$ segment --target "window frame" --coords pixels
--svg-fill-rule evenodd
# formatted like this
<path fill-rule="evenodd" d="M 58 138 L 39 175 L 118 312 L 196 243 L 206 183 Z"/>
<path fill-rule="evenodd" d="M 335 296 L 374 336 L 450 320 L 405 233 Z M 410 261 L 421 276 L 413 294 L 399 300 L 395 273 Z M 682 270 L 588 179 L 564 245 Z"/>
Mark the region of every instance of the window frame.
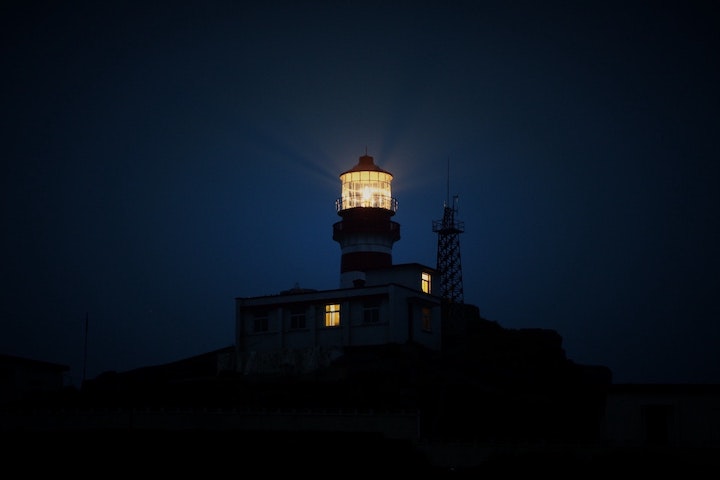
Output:
<path fill-rule="evenodd" d="M 266 310 L 258 310 L 253 312 L 253 333 L 264 333 L 269 331 L 269 312 Z"/>
<path fill-rule="evenodd" d="M 305 306 L 295 306 L 289 308 L 289 328 L 292 330 L 299 330 L 307 328 L 307 310 Z"/>
<path fill-rule="evenodd" d="M 421 306 L 421 327 L 423 331 L 428 332 L 432 332 L 432 309 L 427 306 Z"/>
<path fill-rule="evenodd" d="M 323 316 L 324 324 L 323 322 L 324 327 L 333 328 L 341 326 L 341 303 L 325 303 L 324 306 L 324 318 Z"/>
<path fill-rule="evenodd" d="M 432 292 L 432 274 L 429 272 L 422 272 L 421 275 L 421 289 L 424 293 L 429 294 L 433 293 Z"/>
<path fill-rule="evenodd" d="M 381 301 L 364 301 L 363 304 L 363 311 L 362 324 L 369 325 L 376 324 L 380 323 L 381 317 Z"/>

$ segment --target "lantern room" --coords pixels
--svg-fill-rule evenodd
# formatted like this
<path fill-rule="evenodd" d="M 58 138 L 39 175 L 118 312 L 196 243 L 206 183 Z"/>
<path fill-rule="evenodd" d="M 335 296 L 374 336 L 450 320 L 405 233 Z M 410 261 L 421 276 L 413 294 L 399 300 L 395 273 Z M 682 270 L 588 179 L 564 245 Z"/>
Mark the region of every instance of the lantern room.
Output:
<path fill-rule="evenodd" d="M 340 175 L 341 185 L 341 197 L 336 200 L 336 207 L 338 212 L 356 207 L 371 208 L 378 208 L 388 210 L 394 214 L 397 210 L 397 201 L 392 196 L 391 185 L 393 177 L 390 173 L 375 165 L 371 156 L 365 155 L 360 157 L 356 166 Z"/>

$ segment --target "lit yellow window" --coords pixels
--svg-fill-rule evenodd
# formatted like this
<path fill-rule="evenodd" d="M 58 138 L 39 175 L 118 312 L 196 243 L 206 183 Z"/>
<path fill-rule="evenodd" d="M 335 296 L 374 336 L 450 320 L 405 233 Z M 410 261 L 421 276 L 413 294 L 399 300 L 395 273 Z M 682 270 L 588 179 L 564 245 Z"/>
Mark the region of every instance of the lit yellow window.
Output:
<path fill-rule="evenodd" d="M 340 326 L 340 304 L 325 304 L 325 326 L 329 327 Z"/>
<path fill-rule="evenodd" d="M 423 272 L 422 275 L 421 284 L 421 288 L 424 293 L 430 294 L 431 292 L 431 276 L 429 273 Z"/>

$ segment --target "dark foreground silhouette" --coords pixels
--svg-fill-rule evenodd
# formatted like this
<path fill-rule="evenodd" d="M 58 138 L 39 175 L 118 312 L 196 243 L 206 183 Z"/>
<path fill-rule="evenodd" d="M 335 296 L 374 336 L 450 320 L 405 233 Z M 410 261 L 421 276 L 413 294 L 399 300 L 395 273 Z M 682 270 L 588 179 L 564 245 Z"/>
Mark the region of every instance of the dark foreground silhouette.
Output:
<path fill-rule="evenodd" d="M 319 474 L 326 475 L 389 474 L 417 474 L 438 478 L 448 475 L 461 475 L 477 478 L 504 478 L 508 475 L 524 473 L 549 474 L 564 478 L 606 478 L 612 475 L 632 473 L 645 474 L 674 473 L 694 476 L 720 465 L 716 451 L 647 449 L 607 450 L 590 455 L 574 448 L 546 450 L 539 449 L 492 454 L 470 465 L 434 464 L 429 454 L 412 441 L 389 439 L 377 434 L 285 432 L 128 430 L 93 430 L 84 432 L 25 432 L 6 436 L 8 467 L 21 466 L 24 473 L 73 470 L 81 476 L 130 474 L 134 475 L 163 474 L 223 474 L 231 470 L 239 475 L 251 474 Z"/>
<path fill-rule="evenodd" d="M 442 352 L 429 351 L 413 344 L 346 348 L 343 355 L 328 366 L 305 374 L 250 376 L 233 370 L 218 371 L 218 352 L 126 372 L 107 372 L 75 389 L 26 397 L 0 406 L 0 428 L 4 441 L 3 459 L 8 472 L 17 467 L 24 476 L 37 472 L 64 472 L 95 478 L 118 474 L 141 475 L 210 475 L 325 474 L 334 475 L 381 474 L 464 475 L 476 478 L 504 478 L 517 472 L 567 478 L 604 478 L 620 474 L 679 474 L 691 479 L 720 465 L 719 449 L 669 448 L 670 442 L 654 442 L 641 448 L 614 448 L 604 434 L 606 395 L 612 384 L 611 372 L 606 367 L 579 365 L 566 358 L 559 334 L 545 330 L 508 330 L 478 317 L 477 311 L 471 324 L 447 333 Z"/>

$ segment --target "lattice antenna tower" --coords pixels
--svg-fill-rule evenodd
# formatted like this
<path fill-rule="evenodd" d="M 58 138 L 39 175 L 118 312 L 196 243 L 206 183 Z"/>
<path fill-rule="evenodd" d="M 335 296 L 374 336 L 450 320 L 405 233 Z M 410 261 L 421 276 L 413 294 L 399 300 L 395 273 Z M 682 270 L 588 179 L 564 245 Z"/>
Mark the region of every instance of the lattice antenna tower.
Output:
<path fill-rule="evenodd" d="M 458 196 L 454 195 L 450 205 L 450 167 L 448 159 L 447 174 L 447 196 L 444 206 L 442 220 L 432 221 L 433 232 L 438 233 L 437 256 L 437 270 L 440 276 L 440 286 L 442 299 L 451 304 L 460 304 L 464 303 L 462 272 L 459 235 L 464 232 L 464 223 L 455 219 L 458 211 Z"/>

